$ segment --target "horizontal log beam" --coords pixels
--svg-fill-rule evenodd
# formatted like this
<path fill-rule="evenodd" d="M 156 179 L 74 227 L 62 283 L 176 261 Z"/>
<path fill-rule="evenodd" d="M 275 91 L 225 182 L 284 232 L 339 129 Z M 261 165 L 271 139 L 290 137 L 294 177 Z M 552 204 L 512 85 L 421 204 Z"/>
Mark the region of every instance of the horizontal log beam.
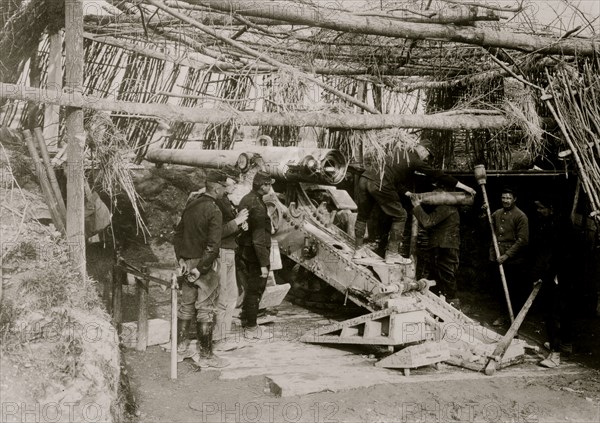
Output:
<path fill-rule="evenodd" d="M 597 55 L 600 49 L 593 39 L 580 39 L 572 38 L 562 39 L 515 33 L 484 28 L 437 24 L 404 22 L 382 17 L 370 17 L 360 16 L 337 9 L 315 7 L 297 2 L 283 1 L 248 0 L 188 0 L 189 3 L 198 4 L 229 13 L 238 13 L 243 16 L 262 17 L 285 21 L 291 24 L 300 24 L 340 31 L 419 40 L 433 40 L 462 43 L 487 47 L 497 47 L 537 53 L 565 55 Z"/>
<path fill-rule="evenodd" d="M 499 129 L 509 125 L 509 121 L 503 115 L 455 114 L 408 115 L 390 114 L 369 115 L 365 114 L 338 114 L 319 112 L 295 112 L 283 113 L 239 112 L 231 110 L 205 109 L 166 104 L 140 103 L 117 101 L 112 99 L 87 96 L 77 93 L 69 93 L 12 84 L 0 83 L 0 98 L 91 109 L 96 110 L 124 113 L 131 115 L 150 116 L 172 121 L 212 124 L 220 123 L 233 119 L 243 125 L 254 126 L 266 125 L 273 126 L 308 127 L 321 127 L 368 130 L 373 129 L 400 128 L 417 128 L 446 130 L 469 129 Z"/>

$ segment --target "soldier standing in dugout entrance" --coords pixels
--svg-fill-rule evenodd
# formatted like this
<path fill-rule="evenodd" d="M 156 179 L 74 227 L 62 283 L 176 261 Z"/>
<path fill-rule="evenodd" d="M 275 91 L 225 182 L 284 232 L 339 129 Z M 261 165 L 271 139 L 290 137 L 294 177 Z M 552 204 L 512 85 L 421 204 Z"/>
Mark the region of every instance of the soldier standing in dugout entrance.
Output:
<path fill-rule="evenodd" d="M 525 303 L 528 296 L 528 288 L 525 278 L 526 256 L 526 249 L 529 242 L 529 223 L 527 215 L 516 206 L 517 197 L 512 188 L 504 186 L 501 192 L 501 198 L 502 208 L 495 211 L 492 215 L 493 229 L 496 234 L 500 256 L 496 257 L 494 246 L 490 245 L 489 256 L 492 275 L 498 275 L 498 264 L 503 265 L 507 284 L 510 295 L 513 312 L 517 314 Z M 493 326 L 500 326 L 506 323 L 506 317 L 502 316 L 493 321 Z M 495 289 L 500 293 L 500 283 L 495 283 Z"/>
<path fill-rule="evenodd" d="M 217 171 L 208 171 L 206 179 L 206 191 L 201 195 L 187 204 L 184 210 L 180 221 L 175 230 L 174 243 L 175 252 L 184 281 L 182 283 L 182 296 L 178 312 L 178 355 L 184 358 L 193 357 L 200 367 L 223 367 L 229 364 L 226 361 L 214 355 L 212 340 L 219 293 L 219 279 L 218 258 L 223 228 L 223 217 L 216 201 L 224 195 L 226 184 L 226 175 Z M 197 323 L 197 352 L 189 351 L 189 342 L 188 335 L 190 323 L 195 314 Z"/>
<path fill-rule="evenodd" d="M 271 223 L 263 197 L 270 192 L 273 180 L 268 173 L 260 171 L 253 178 L 252 191 L 242 198 L 239 205 L 239 209 L 247 209 L 249 213 L 248 220 L 248 230 L 242 233 L 238 239 L 239 251 L 236 255 L 236 269 L 238 281 L 242 286 L 245 292 L 240 319 L 247 337 L 259 337 L 257 322 L 257 316 L 259 309 L 259 302 L 265 290 L 270 267 Z"/>

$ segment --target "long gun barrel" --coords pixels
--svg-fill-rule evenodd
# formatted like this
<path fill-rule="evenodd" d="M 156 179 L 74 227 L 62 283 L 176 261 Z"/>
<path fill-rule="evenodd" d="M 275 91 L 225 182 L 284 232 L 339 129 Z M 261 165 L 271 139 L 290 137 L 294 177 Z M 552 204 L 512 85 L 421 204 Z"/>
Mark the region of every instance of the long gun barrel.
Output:
<path fill-rule="evenodd" d="M 262 159 L 264 170 L 273 177 L 279 180 L 299 182 L 308 182 L 335 185 L 341 182 L 346 174 L 348 163 L 344 156 L 338 150 L 332 149 L 281 147 L 243 146 L 236 150 L 198 150 L 158 149 L 149 151 L 146 156 L 146 160 L 155 163 L 167 163 L 210 168 L 221 168 L 225 166 L 238 166 L 243 172 L 248 165 L 251 158 L 258 156 Z"/>

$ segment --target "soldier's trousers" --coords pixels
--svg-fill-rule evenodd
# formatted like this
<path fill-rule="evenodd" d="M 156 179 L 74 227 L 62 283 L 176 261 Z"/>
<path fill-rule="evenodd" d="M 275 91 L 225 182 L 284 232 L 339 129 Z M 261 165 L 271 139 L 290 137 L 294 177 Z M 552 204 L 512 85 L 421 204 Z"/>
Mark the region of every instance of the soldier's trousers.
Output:
<path fill-rule="evenodd" d="M 207 274 L 201 275 L 197 282 L 198 286 L 188 282 L 183 282 L 181 299 L 179 303 L 178 312 L 178 318 L 182 320 L 192 320 L 195 316 L 197 322 L 210 323 L 214 322 L 214 317 L 217 309 L 217 305 L 219 294 L 219 282 L 218 284 L 219 275 L 217 271 L 211 269 Z"/>
<path fill-rule="evenodd" d="M 238 297 L 238 287 L 236 281 L 236 274 L 235 253 L 233 249 L 228 249 L 220 248 L 220 290 L 217 305 L 216 316 L 216 320 L 213 337 L 214 341 L 224 338 L 231 329 L 233 314 Z"/>
<path fill-rule="evenodd" d="M 259 309 L 260 300 L 266 288 L 267 278 L 261 277 L 260 264 L 243 258 L 242 254 L 236 255 L 236 270 L 238 282 L 243 288 L 245 293 L 242 305 L 242 312 L 240 318 L 243 327 L 253 327 L 257 325 L 257 316 Z"/>

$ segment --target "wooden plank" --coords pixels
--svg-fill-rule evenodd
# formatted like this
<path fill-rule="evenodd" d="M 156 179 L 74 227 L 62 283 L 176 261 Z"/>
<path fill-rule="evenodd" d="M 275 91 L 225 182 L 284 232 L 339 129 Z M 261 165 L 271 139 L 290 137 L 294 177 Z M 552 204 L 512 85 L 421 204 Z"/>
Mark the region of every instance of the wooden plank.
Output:
<path fill-rule="evenodd" d="M 536 282 L 535 281 L 533 289 L 527 300 L 521 309 L 516 318 L 512 323 L 508 331 L 504 336 L 497 344 L 495 349 L 492 354 L 488 363 L 485 368 L 485 375 L 492 375 L 495 373 L 497 365 L 500 363 L 507 350 L 511 345 L 512 341 L 519 329 L 529 310 L 541 287 L 542 281 L 540 280 Z"/>
<path fill-rule="evenodd" d="M 302 342 L 321 344 L 334 344 L 371 345 L 394 346 L 402 345 L 404 343 L 387 336 L 382 336 L 369 338 L 365 338 L 361 336 L 352 336 L 344 337 L 332 335 L 321 335 L 323 336 L 316 337 L 311 340 L 306 340 Z"/>
<path fill-rule="evenodd" d="M 149 274 L 145 274 L 136 270 L 132 269 L 132 268 L 119 265 L 117 265 L 121 270 L 127 274 L 130 274 L 136 277 L 140 278 L 144 278 L 148 280 L 163 286 L 170 287 L 171 283 L 167 281 L 151 275 Z"/>
<path fill-rule="evenodd" d="M 376 367 L 393 368 L 403 369 L 406 368 L 415 368 L 438 363 L 450 359 L 450 351 L 448 345 L 444 342 L 435 342 L 431 341 L 421 344 L 409 346 L 383 359 L 375 364 Z"/>
<path fill-rule="evenodd" d="M 136 278 L 137 293 L 138 299 L 138 309 L 137 332 L 137 338 L 136 351 L 145 351 L 148 344 L 148 290 L 149 284 L 148 280 Z"/>
<path fill-rule="evenodd" d="M 353 327 L 371 320 L 376 320 L 387 316 L 398 311 L 393 307 L 386 309 L 341 322 L 339 322 L 317 328 L 306 333 L 299 339 L 303 342 L 319 342 L 317 340 L 333 332 L 339 331 L 346 327 Z"/>

